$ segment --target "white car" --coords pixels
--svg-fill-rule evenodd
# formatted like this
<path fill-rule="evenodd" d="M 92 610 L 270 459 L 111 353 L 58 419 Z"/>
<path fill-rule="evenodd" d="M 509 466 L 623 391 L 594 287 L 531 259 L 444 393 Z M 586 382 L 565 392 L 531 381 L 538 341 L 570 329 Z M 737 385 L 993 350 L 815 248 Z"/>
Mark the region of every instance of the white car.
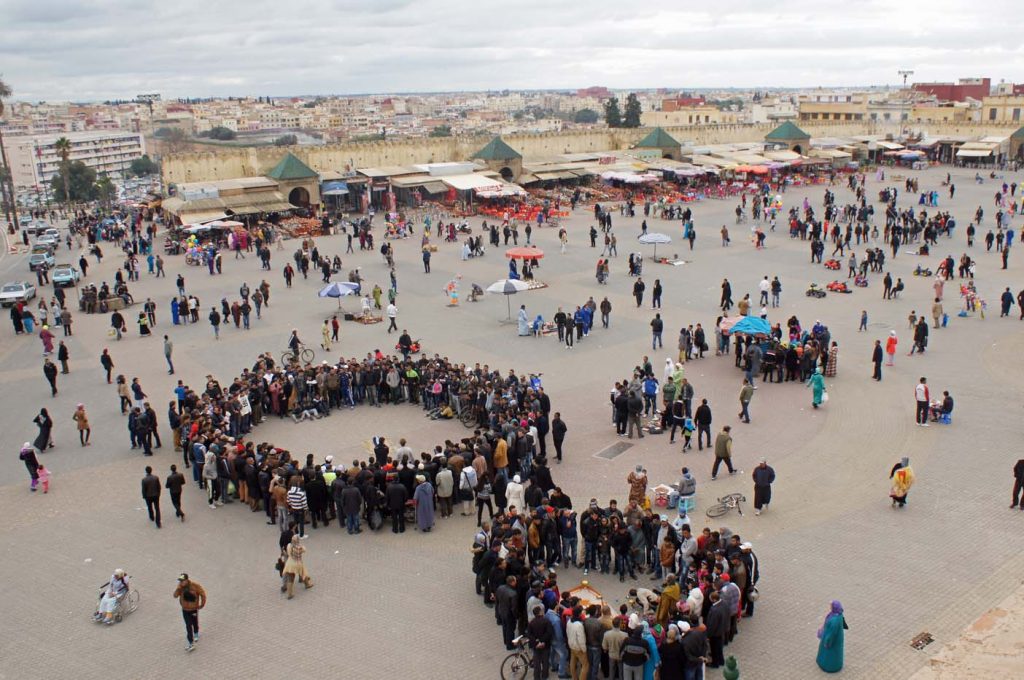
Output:
<path fill-rule="evenodd" d="M 39 234 L 36 240 L 36 244 L 42 244 L 49 245 L 53 247 L 58 247 L 60 242 L 60 235 L 58 230 L 51 228 L 49 228 Z"/>
<path fill-rule="evenodd" d="M 76 286 L 80 279 L 80 275 L 77 269 L 69 264 L 56 264 L 50 275 L 54 287 L 63 286 Z"/>
<path fill-rule="evenodd" d="M 6 307 L 10 307 L 18 302 L 22 302 L 26 303 L 30 300 L 36 297 L 36 288 L 33 284 L 23 281 L 18 282 L 9 282 L 5 284 L 0 289 L 0 306 Z"/>
<path fill-rule="evenodd" d="M 30 271 L 35 271 L 40 265 L 45 264 L 48 269 L 53 267 L 55 261 L 51 249 L 44 247 L 33 248 L 33 253 L 30 255 L 29 260 Z"/>

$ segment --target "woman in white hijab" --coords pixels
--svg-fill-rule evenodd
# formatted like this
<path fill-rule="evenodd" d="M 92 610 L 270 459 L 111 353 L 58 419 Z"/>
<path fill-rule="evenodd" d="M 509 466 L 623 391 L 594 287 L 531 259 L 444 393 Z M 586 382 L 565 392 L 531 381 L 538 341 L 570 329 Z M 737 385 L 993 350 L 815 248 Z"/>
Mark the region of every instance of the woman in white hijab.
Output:
<path fill-rule="evenodd" d="M 699 587 L 695 587 L 690 590 L 685 602 L 685 605 L 688 615 L 695 615 L 700 616 L 702 610 L 704 597 L 703 593 Z"/>

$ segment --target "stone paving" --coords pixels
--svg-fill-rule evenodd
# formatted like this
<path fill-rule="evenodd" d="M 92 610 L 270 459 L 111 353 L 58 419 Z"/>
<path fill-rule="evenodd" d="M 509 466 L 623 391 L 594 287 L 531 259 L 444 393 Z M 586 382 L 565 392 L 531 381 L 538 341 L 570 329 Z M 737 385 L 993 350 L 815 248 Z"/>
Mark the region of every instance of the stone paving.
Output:
<path fill-rule="evenodd" d="M 634 241 L 641 219 L 614 218 L 620 253 L 607 286 L 597 286 L 592 272 L 600 250 L 588 247 L 589 206 L 569 218 L 569 252 L 560 255 L 554 229 L 533 233 L 547 254 L 535 275 L 550 287 L 515 296 L 533 318 L 608 295 L 613 305 L 611 329 L 597 328 L 570 352 L 553 339 L 517 338 L 500 295 L 448 309 L 441 289 L 454 274 L 462 274 L 464 301 L 471 281 L 485 286 L 506 275 L 503 248 L 463 263 L 457 245 L 441 244 L 429 275 L 422 273 L 418 236 L 397 243 L 399 327 L 422 339 L 425 349 L 460 361 L 543 373 L 544 386 L 569 426 L 565 463 L 553 469 L 555 479 L 581 507 L 591 497 L 625 500 L 627 471 L 642 462 L 654 483 L 675 481 L 680 465 L 691 465 L 698 479 L 698 530 L 707 504 L 725 492 L 752 492 L 749 470 L 764 455 L 779 475 L 770 512 L 716 520 L 753 542 L 762 566 L 761 601 L 728 653 L 737 655 L 744 678 L 817 678 L 815 633 L 832 598 L 844 601 L 849 625 L 845 677 L 908 678 L 968 624 L 1017 589 L 1024 560 L 1020 513 L 1006 510 L 1020 436 L 1017 429 L 1024 335 L 1018 320 L 998 318 L 998 296 L 1004 287 L 1021 288 L 1015 253 L 1006 272 L 998 269 L 998 256 L 975 245 L 979 288 L 990 304 L 985 319 L 956 317 L 957 288 L 945 287 L 950 328 L 932 331 L 927 355 L 908 357 L 907 313 L 931 309 L 931 280 L 910 276 L 920 258 L 902 253 L 888 268 L 907 283 L 902 300 L 882 302 L 879 275 L 868 288 L 819 300 L 803 296 L 809 281 L 824 285 L 837 276 L 809 263 L 807 243 L 770 232 L 765 251 L 755 251 L 732 216 L 734 201 L 709 201 L 693 205 L 699 240 L 691 254 L 676 224 L 649 218 L 649 227 L 677 239 L 658 253 L 679 253 L 688 263 L 677 267 L 644 262 L 649 301 L 654 278 L 663 281 L 666 350 L 650 352 L 650 307 L 636 308 L 624 265 L 629 251 L 650 253 Z M 210 510 L 193 486 L 185 491 L 186 524 L 177 523 L 165 497 L 163 530 L 148 523 L 138 489 L 144 466 L 152 462 L 161 478 L 180 456 L 172 451 L 163 417 L 176 377 L 197 386 L 208 372 L 229 380 L 262 351 L 282 352 L 293 326 L 322 359 L 318 328 L 336 309 L 335 301 L 317 299 L 319 275 L 285 289 L 280 270 L 296 246 L 290 241 L 265 273 L 254 256 L 236 261 L 227 254 L 222 277 L 169 257 L 166 281 L 144 275 L 133 291 L 138 300 L 150 295 L 160 306 L 155 337 L 110 341 L 105 318 L 76 314 L 69 376 L 59 376 L 60 395 L 51 399 L 42 376 L 39 338 L 14 337 L 8 327 L 0 351 L 5 456 L 0 471 L 5 588 L 12 624 L 0 641 L 1 677 L 178 677 L 188 671 L 228 678 L 276 675 L 282 661 L 294 677 L 310 677 L 332 666 L 356 678 L 496 677 L 504 651 L 491 612 L 473 594 L 468 552 L 474 523 L 456 514 L 431 533 L 344 535 L 336 525 L 312 532 L 307 562 L 317 586 L 286 603 L 273 572 L 278 531 L 237 505 Z M 766 274 L 783 280 L 782 306 L 770 319 L 826 322 L 840 346 L 839 376 L 829 380 L 830 402 L 815 412 L 802 384 L 764 385 L 753 398 L 751 425 L 740 425 L 735 415 L 741 378 L 731 359 L 709 356 L 685 367 L 698 397 L 710 399 L 715 429 L 734 424 L 735 462 L 747 473 L 710 482 L 710 452 L 681 453 L 662 436 L 649 436 L 610 461 L 593 455 L 619 440 L 611 427 L 607 391 L 648 354 L 657 369 L 673 354 L 678 326 L 700 322 L 709 330 L 715 321 L 721 278 L 729 277 L 737 300 Z M 405 436 L 416 451 L 465 434 L 460 424 L 427 421 L 415 407 L 342 411 L 316 423 L 266 422 L 253 438 L 344 460 L 363 454 L 372 435 Z M 119 374 L 138 376 L 161 418 L 165 446 L 150 460 L 131 450 L 113 386 L 105 385 L 97 357 L 109 346 Z M 205 319 L 209 306 L 266 276 L 272 286 L 271 305 L 248 332 L 225 327 L 218 342 Z M 97 588 L 118 565 L 127 569 L 143 596 L 139 610 L 111 630 L 89 622 Z M 993 181 L 977 187 L 966 170 L 953 172 L 958 198 L 951 208 L 960 226 L 926 263 L 965 251 L 964 228 L 979 204 L 987 213 L 980 235 L 993 223 Z M 41 458 L 54 471 L 50 494 L 30 494 L 17 449 L 36 435 L 31 419 L 41 406 L 51 409 L 57 446 Z M 211 601 L 201 615 L 203 638 L 194 654 L 186 655 L 178 606 L 171 598 L 175 576 L 184 569 L 206 587 Z M 949 389 L 957 400 L 953 426 L 913 426 L 913 386 L 923 374 L 934 390 Z M 357 356 L 395 344 L 385 325 L 344 324 L 331 356 Z M 168 306 L 179 271 L 204 305 L 199 325 L 170 326 Z M 919 478 L 905 511 L 891 510 L 887 497 L 889 467 L 907 454 Z M 360 266 L 370 285 L 388 283 L 379 252 L 344 255 L 343 237 L 319 239 L 321 253 L 341 253 L 345 268 Z M 870 380 L 870 346 L 892 328 L 899 332 L 901 352 L 880 385 Z M 78 401 L 85 402 L 93 425 L 93 447 L 81 449 L 70 417 Z M 597 575 L 590 580 L 612 603 L 621 601 L 628 585 Z M 29 277 L 23 258 L 0 259 L 0 278 Z M 111 280 L 118 261 L 110 247 L 102 266 L 90 269 L 89 281 Z M 786 208 L 807 196 L 819 210 L 822 186 L 788 191 Z M 171 334 L 177 375 L 167 376 L 159 337 Z M 944 169 L 916 173 L 923 189 L 938 188 Z M 734 234 L 732 247 L 721 248 L 717 230 L 726 222 Z M 923 631 L 937 641 L 919 652 L 908 643 Z M 581 574 L 572 569 L 559 574 L 563 588 L 576 584 Z M 870 332 L 856 332 L 861 308 L 870 312 Z M 840 206 L 852 195 L 836 186 Z M 883 186 L 870 177 L 870 198 Z"/>

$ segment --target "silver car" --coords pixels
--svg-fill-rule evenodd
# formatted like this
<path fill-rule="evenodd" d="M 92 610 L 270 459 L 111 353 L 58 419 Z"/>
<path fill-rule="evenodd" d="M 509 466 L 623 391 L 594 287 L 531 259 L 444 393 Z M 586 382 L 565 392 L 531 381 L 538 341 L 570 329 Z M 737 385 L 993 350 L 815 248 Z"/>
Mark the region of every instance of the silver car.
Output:
<path fill-rule="evenodd" d="M 55 248 L 59 247 L 60 237 L 59 231 L 57 229 L 49 228 L 39 234 L 36 240 L 36 244 L 41 244 L 48 245 Z"/>

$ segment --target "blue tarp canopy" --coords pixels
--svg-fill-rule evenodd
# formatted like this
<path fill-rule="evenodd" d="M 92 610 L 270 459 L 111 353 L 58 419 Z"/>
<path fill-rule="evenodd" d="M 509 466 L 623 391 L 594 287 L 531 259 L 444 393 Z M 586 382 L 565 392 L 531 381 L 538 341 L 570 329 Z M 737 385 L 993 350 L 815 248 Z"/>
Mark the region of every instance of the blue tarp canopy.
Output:
<path fill-rule="evenodd" d="M 750 335 L 763 335 L 768 336 L 771 332 L 771 327 L 768 321 L 755 316 L 746 316 L 732 326 L 729 330 L 730 333 L 742 333 Z"/>
<path fill-rule="evenodd" d="M 321 194 L 325 196 L 340 195 L 344 195 L 349 193 L 347 183 L 342 181 L 329 181 L 323 183 L 321 187 Z"/>

